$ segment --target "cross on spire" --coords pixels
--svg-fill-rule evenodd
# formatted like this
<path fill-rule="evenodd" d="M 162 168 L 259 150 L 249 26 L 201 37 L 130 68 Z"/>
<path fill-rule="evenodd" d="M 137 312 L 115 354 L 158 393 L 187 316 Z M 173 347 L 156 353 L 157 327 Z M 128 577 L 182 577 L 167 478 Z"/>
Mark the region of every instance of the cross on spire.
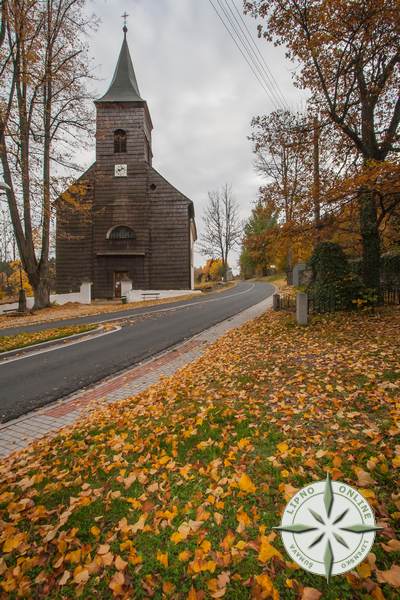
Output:
<path fill-rule="evenodd" d="M 125 11 L 123 15 L 121 16 L 124 20 L 124 25 L 123 30 L 125 34 L 126 34 L 128 30 L 127 27 L 127 19 L 129 16 Z"/>

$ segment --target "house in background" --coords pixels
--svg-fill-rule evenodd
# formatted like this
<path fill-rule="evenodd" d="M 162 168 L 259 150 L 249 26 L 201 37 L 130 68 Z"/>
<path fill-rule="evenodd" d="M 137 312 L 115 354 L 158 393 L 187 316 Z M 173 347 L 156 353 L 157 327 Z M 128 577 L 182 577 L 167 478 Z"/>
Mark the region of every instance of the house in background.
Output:
<path fill-rule="evenodd" d="M 194 288 L 193 246 L 196 239 L 196 228 L 193 202 L 171 185 L 152 165 L 152 121 L 147 103 L 140 94 L 126 38 L 128 28 L 124 27 L 124 38 L 113 79 L 107 93 L 96 101 L 96 162 L 60 197 L 57 208 L 56 263 L 56 280 L 57 294 L 77 291 L 84 280 L 92 282 L 92 298 L 116 298 L 130 290 L 187 290 Z"/>

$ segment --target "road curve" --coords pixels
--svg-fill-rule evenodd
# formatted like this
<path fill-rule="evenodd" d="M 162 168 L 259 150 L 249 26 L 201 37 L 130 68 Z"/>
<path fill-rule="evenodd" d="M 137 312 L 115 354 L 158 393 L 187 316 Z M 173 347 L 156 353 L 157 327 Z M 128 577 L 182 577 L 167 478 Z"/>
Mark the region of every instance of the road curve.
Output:
<path fill-rule="evenodd" d="M 242 282 L 232 289 L 187 301 L 168 304 L 104 315 L 96 315 L 48 324 L 42 324 L 0 331 L 1 336 L 20 331 L 31 331 L 77 323 L 96 323 L 106 320 L 124 319 L 122 328 L 112 334 L 45 352 L 23 357 L 9 362 L 0 362 L 0 422 L 5 422 L 70 394 L 146 359 L 246 309 L 270 296 L 274 291 L 273 285 L 264 283 Z"/>

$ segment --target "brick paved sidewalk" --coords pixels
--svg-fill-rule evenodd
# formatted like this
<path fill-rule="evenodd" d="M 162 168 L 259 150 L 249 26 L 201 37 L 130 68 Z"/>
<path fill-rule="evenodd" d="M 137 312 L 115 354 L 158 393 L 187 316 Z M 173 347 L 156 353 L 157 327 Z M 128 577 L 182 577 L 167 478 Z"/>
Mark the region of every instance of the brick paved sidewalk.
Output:
<path fill-rule="evenodd" d="M 272 296 L 258 304 L 208 329 L 176 347 L 161 354 L 156 357 L 127 370 L 117 376 L 112 377 L 88 389 L 29 413 L 19 418 L 0 425 L 0 457 L 4 457 L 17 450 L 26 446 L 31 442 L 48 434 L 54 433 L 63 427 L 72 423 L 80 417 L 91 403 L 111 403 L 133 396 L 154 384 L 163 376 L 169 376 L 201 355 L 207 346 L 227 332 L 260 315 L 272 306 Z"/>

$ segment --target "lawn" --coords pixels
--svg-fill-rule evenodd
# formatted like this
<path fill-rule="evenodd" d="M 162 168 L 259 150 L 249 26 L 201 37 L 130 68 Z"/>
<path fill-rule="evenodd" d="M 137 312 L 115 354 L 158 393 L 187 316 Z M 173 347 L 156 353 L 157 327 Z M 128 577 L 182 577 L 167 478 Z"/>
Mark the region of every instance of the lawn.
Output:
<path fill-rule="evenodd" d="M 46 308 L 34 311 L 27 315 L 23 314 L 0 314 L 0 330 L 5 328 L 16 327 L 41 323 L 75 318 L 92 315 L 118 313 L 119 312 L 139 308 L 148 308 L 149 306 L 167 304 L 173 302 L 184 302 L 197 296 L 189 291 L 187 295 L 170 298 L 164 298 L 157 300 L 152 300 L 140 301 L 124 304 L 104 301 L 103 303 L 94 303 L 87 305 L 76 303 L 69 303 L 62 305 L 56 305 Z"/>
<path fill-rule="evenodd" d="M 50 329 L 37 332 L 22 333 L 12 336 L 0 336 L 0 354 L 5 352 L 38 344 L 90 331 L 96 329 L 98 325 L 83 325 L 79 326 L 72 326 L 61 328 Z"/>
<path fill-rule="evenodd" d="M 395 531 L 400 515 L 399 470 L 400 454 L 400 309 L 385 309 L 381 314 L 355 313 L 315 318 L 308 328 L 297 327 L 290 315 L 271 312 L 219 339 L 199 360 L 132 399 L 96 411 L 54 439 L 46 439 L 4 461 L 0 468 L 1 545 L 0 574 L 4 598 L 169 598 L 197 600 L 208 598 L 248 599 L 394 599 L 399 597 L 400 575 L 400 543 Z M 322 577 L 310 575 L 290 560 L 272 526 L 278 525 L 286 502 L 295 490 L 312 481 L 325 479 L 327 473 L 358 488 L 374 507 L 379 525 L 383 527 L 366 562 L 353 571 L 333 579 L 329 586 Z"/>

